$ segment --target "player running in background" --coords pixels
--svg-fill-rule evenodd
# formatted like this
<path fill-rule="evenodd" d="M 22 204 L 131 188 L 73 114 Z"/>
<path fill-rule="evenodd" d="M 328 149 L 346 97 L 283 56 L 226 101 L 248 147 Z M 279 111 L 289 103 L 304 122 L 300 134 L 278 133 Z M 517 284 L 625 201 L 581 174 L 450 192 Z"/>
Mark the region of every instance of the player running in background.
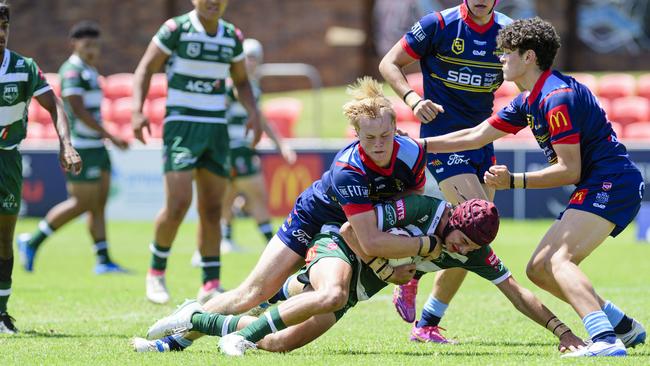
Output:
<path fill-rule="evenodd" d="M 206 311 L 227 314 L 240 314 L 254 308 L 277 293 L 287 278 L 304 265 L 309 243 L 326 222 L 350 222 L 365 252 L 371 255 L 382 250 L 389 243 L 396 241 L 398 245 L 387 253 L 399 258 L 421 254 L 425 256 L 435 247 L 428 237 L 416 238 L 392 236 L 377 229 L 377 218 L 372 204 L 411 193 L 421 193 L 425 183 L 424 166 L 425 160 L 423 147 L 410 138 L 396 135 L 395 114 L 389 101 L 383 94 L 381 84 L 369 77 L 363 77 L 347 89 L 353 99 L 343 106 L 344 114 L 356 131 L 359 139 L 339 151 L 328 170 L 296 199 L 294 207 L 276 234 L 267 245 L 258 262 L 246 279 L 235 289 L 217 295 L 203 306 Z M 190 333 L 189 339 L 199 337 Z"/>
<path fill-rule="evenodd" d="M 170 298 L 165 281 L 167 262 L 174 239 L 192 200 L 192 181 L 196 180 L 199 221 L 197 237 L 198 248 L 201 255 L 202 283 L 197 298 L 207 299 L 220 289 L 220 251 L 221 231 L 220 222 L 223 202 L 230 173 L 228 138 L 226 114 L 226 78 L 230 76 L 238 93 L 238 98 L 248 113 L 247 129 L 253 129 L 253 146 L 258 142 L 262 132 L 254 95 L 247 75 L 242 46 L 243 36 L 235 26 L 222 19 L 228 0 L 191 0 L 195 10 L 165 22 L 151 41 L 135 72 L 134 79 L 132 123 L 135 137 L 145 143 L 143 130 L 150 128 L 142 110 L 152 74 L 167 65 L 168 82 L 167 107 L 163 130 L 165 185 L 165 204 L 156 217 L 154 238 L 150 245 L 152 259 L 146 279 L 146 297 L 154 303 L 167 303 Z"/>
<path fill-rule="evenodd" d="M 501 85 L 503 78 L 496 45 L 497 32 L 511 22 L 510 18 L 493 10 L 498 0 L 465 0 L 460 6 L 428 14 L 415 24 L 411 29 L 385 56 L 379 66 L 380 71 L 396 93 L 402 97 L 422 123 L 420 133 L 421 137 L 437 136 L 474 126 L 491 115 L 495 90 Z M 473 198 L 493 201 L 494 189 L 484 185 L 483 174 L 496 161 L 493 145 L 490 143 L 472 150 L 457 150 L 450 153 L 428 154 L 428 169 L 436 180 L 446 200 L 454 204 Z M 441 334 L 439 324 L 450 302 L 462 283 L 467 273 L 463 268 L 457 268 L 437 272 L 432 292 L 424 306 L 421 317 L 411 329 L 411 341 L 447 343 L 447 339 Z M 419 274 L 409 283 L 395 288 L 393 302 L 400 316 L 410 324 L 416 320 L 416 296 L 418 288 Z M 423 98 L 410 88 L 402 69 L 419 60 L 424 84 Z"/>
<path fill-rule="evenodd" d="M 99 59 L 101 38 L 99 25 L 83 20 L 72 27 L 69 35 L 73 49 L 73 53 L 60 68 L 61 90 L 66 113 L 71 125 L 72 143 L 85 164 L 79 175 L 66 174 L 69 198 L 50 209 L 33 234 L 20 234 L 17 239 L 21 256 L 25 260 L 22 267 L 29 272 L 34 271 L 34 259 L 39 248 L 50 235 L 67 223 L 84 213 L 88 213 L 87 221 L 88 229 L 94 243 L 94 250 L 98 260 L 93 271 L 97 274 L 126 271 L 113 262 L 109 255 L 106 228 L 105 209 L 110 187 L 111 162 L 103 139 L 108 139 L 120 149 L 125 149 L 129 146 L 124 140 L 108 132 L 102 124 L 100 108 L 103 95 L 98 82 L 99 75 L 95 67 Z"/>
<path fill-rule="evenodd" d="M 359 245 L 350 226 L 346 223 L 341 233 L 343 238 L 335 233 L 318 234 L 310 245 L 306 265 L 290 281 L 293 287 L 305 286 L 305 290 L 271 309 L 258 319 L 203 313 L 196 302 L 186 302 L 175 314 L 156 323 L 148 332 L 148 337 L 161 338 L 171 329 L 185 328 L 223 337 L 220 342 L 221 351 L 229 355 L 241 355 L 256 343 L 263 349 L 273 351 L 289 351 L 309 343 L 327 331 L 357 302 L 367 300 L 386 286 L 386 282 L 403 283 L 412 277 L 415 264 L 392 267 L 384 259 L 356 255 L 351 248 Z M 498 213 L 494 205 L 486 201 L 476 199 L 465 202 L 454 209 L 444 201 L 435 198 L 417 195 L 410 195 L 402 199 L 375 206 L 379 218 L 378 229 L 389 230 L 396 227 L 406 227 L 416 235 L 429 235 L 444 238 L 429 258 L 418 258 L 417 269 L 424 272 L 436 271 L 446 268 L 465 268 L 494 283 L 519 311 L 554 333 L 560 340 L 559 350 L 574 350 L 584 344 L 529 291 L 518 284 L 508 270 L 494 253 L 489 244 L 497 234 L 499 222 Z M 182 333 L 155 340 L 134 339 L 134 345 L 137 351 L 162 351 L 179 350 L 188 344 Z M 235 329 L 240 329 L 237 333 L 231 334 Z"/>
<path fill-rule="evenodd" d="M 505 79 L 516 83 L 526 91 L 515 98 L 510 105 L 475 127 L 442 136 L 425 139 L 428 151 L 433 153 L 463 150 L 482 146 L 510 133 L 515 133 L 529 126 L 545 154 L 550 165 L 540 171 L 512 173 L 504 166 L 493 166 L 485 174 L 486 183 L 496 189 L 523 188 L 535 189 L 556 187 L 572 184 L 576 186 L 568 205 L 542 239 L 527 265 L 527 275 L 535 284 L 570 304 L 581 318 L 592 341 L 589 346 L 566 356 L 623 356 L 627 354 L 626 348 L 645 342 L 646 332 L 642 325 L 596 293 L 591 282 L 577 266 L 610 236 L 616 236 L 633 220 L 639 210 L 645 186 L 641 173 L 629 158 L 625 146 L 620 143 L 597 99 L 587 87 L 551 68 L 561 41 L 551 24 L 537 18 L 516 21 L 499 32 L 497 42 L 504 53 L 501 57 Z"/>
<path fill-rule="evenodd" d="M 242 194 L 246 197 L 246 210 L 255 220 L 260 231 L 265 236 L 267 243 L 272 238 L 274 232 L 270 222 L 271 217 L 268 211 L 268 195 L 261 169 L 259 156 L 251 144 L 251 140 L 245 136 L 245 127 L 247 120 L 246 111 L 238 100 L 232 88 L 228 90 L 228 110 L 226 115 L 228 120 L 228 131 L 230 139 L 230 158 L 232 170 L 231 181 L 224 201 L 222 217 L 223 229 L 222 250 L 235 247 L 232 237 L 232 206 L 237 195 Z M 263 62 L 263 49 L 261 43 L 255 39 L 248 38 L 244 40 L 243 47 L 246 58 L 247 70 L 257 103 L 261 97 L 261 92 L 259 81 L 256 77 L 257 66 Z M 268 137 L 272 140 L 282 156 L 287 163 L 292 164 L 296 161 L 296 153 L 278 137 L 270 126 L 263 120 L 263 128 Z"/>
<path fill-rule="evenodd" d="M 81 160 L 70 141 L 68 125 L 61 102 L 54 94 L 36 63 L 30 58 L 23 57 L 7 48 L 10 20 L 10 7 L 4 2 L 0 2 L 0 88 L 1 92 L 0 107 L 0 333 L 13 334 L 17 332 L 13 318 L 7 313 L 7 305 L 12 289 L 13 253 L 12 241 L 21 201 L 22 180 L 22 157 L 17 147 L 26 136 L 27 124 L 27 110 L 33 96 L 48 112 L 54 122 L 59 141 L 59 158 L 62 168 L 77 175 L 81 169 Z"/>

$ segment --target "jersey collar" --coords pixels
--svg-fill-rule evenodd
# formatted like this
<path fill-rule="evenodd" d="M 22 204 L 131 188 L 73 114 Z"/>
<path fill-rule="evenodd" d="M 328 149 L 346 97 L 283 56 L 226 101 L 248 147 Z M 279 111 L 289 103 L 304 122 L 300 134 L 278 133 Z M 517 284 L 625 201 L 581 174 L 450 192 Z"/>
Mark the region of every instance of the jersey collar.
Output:
<path fill-rule="evenodd" d="M 197 13 L 196 10 L 192 10 L 189 14 L 190 21 L 193 26 L 197 31 L 197 32 L 206 34 L 206 36 L 210 37 L 205 30 L 205 29 L 200 21 Z M 220 20 L 219 18 L 217 32 L 215 36 L 213 37 L 221 37 L 223 33 L 223 26 L 221 18 Z"/>
<path fill-rule="evenodd" d="M 395 163 L 398 151 L 400 146 L 394 138 L 393 145 L 393 150 L 389 166 L 387 168 L 383 168 L 377 165 L 365 152 L 362 147 L 360 143 L 358 145 L 360 157 L 364 165 L 383 176 L 391 176 L 393 173 Z"/>
<path fill-rule="evenodd" d="M 465 4 L 460 4 L 460 13 L 463 20 L 471 29 L 477 32 L 482 34 L 489 30 L 493 26 L 495 17 L 493 9 L 491 17 L 489 22 L 483 25 L 478 24 L 472 19 L 470 15 L 469 10 Z"/>
<path fill-rule="evenodd" d="M 540 93 L 542 88 L 544 85 L 547 79 L 550 77 L 551 73 L 551 69 L 547 69 L 549 70 L 544 71 L 538 79 L 535 84 L 535 85 L 528 96 L 528 104 L 530 107 L 535 100 L 536 100 Z"/>
<path fill-rule="evenodd" d="M 9 66 L 10 60 L 11 54 L 10 56 L 10 51 L 6 48 L 5 47 L 4 54 L 2 64 L 0 67 L 0 75 L 5 75 Z"/>

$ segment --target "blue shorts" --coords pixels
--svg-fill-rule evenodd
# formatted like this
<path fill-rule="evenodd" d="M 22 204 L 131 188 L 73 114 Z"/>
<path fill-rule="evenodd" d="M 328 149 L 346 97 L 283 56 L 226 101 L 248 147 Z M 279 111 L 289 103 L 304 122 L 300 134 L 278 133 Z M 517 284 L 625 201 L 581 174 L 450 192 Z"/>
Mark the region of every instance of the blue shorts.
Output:
<path fill-rule="evenodd" d="M 481 183 L 484 183 L 484 174 L 492 165 L 496 164 L 496 159 L 493 144 L 491 143 L 479 149 L 463 151 L 454 153 L 440 153 L 427 155 L 428 162 L 427 166 L 429 170 L 438 183 L 443 181 L 448 178 L 462 174 L 475 174 Z"/>
<path fill-rule="evenodd" d="M 589 212 L 608 220 L 616 225 L 610 236 L 615 237 L 620 233 L 632 222 L 639 211 L 645 187 L 642 175 L 639 171 L 630 170 L 619 173 L 605 174 L 593 174 L 578 185 L 572 194 L 567 209 L 574 209 Z M 564 211 L 558 216 L 558 220 L 562 218 Z"/>
<path fill-rule="evenodd" d="M 278 230 L 276 234 L 282 242 L 299 255 L 305 257 L 310 243 L 314 236 L 320 232 L 322 225 L 331 222 L 335 222 L 342 223 L 348 220 L 340 207 L 335 208 L 321 203 L 313 194 L 311 187 L 306 190 L 298 197 L 292 210 Z"/>

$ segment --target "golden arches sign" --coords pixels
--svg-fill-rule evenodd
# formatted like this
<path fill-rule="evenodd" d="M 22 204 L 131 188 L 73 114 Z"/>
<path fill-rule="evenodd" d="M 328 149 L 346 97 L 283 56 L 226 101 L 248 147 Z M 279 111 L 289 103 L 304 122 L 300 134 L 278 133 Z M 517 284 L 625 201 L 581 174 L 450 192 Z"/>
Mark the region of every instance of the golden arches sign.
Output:
<path fill-rule="evenodd" d="M 568 121 L 566 117 L 562 111 L 558 111 L 556 112 L 551 114 L 549 118 L 549 126 L 551 131 L 555 131 L 556 129 L 560 129 L 564 127 L 568 127 L 569 125 Z"/>
<path fill-rule="evenodd" d="M 288 203 L 290 207 L 298 195 L 312 184 L 313 179 L 308 168 L 303 165 L 290 166 L 282 165 L 277 168 L 272 174 L 270 185 L 270 191 L 269 204 L 271 209 L 277 209 Z"/>

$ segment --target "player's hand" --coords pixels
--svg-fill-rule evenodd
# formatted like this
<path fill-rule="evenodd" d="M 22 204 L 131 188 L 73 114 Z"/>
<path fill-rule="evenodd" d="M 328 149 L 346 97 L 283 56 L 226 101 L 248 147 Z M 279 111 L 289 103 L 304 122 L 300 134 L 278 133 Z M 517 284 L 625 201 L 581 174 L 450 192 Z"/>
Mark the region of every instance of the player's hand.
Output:
<path fill-rule="evenodd" d="M 397 285 L 401 285 L 405 284 L 411 280 L 415 274 L 416 265 L 412 263 L 411 264 L 407 264 L 399 266 L 393 267 L 394 272 L 387 281 Z"/>
<path fill-rule="evenodd" d="M 423 123 L 428 123 L 432 121 L 436 118 L 439 113 L 444 113 L 444 108 L 440 105 L 433 102 L 427 99 L 424 99 L 418 103 L 413 110 L 416 117 Z"/>
<path fill-rule="evenodd" d="M 248 136 L 249 131 L 252 130 L 253 132 L 253 139 L 251 147 L 255 147 L 261 139 L 262 133 L 262 129 L 261 120 L 259 115 L 259 111 L 255 111 L 257 112 L 253 114 L 249 114 L 248 119 L 246 126 L 245 136 Z"/>
<path fill-rule="evenodd" d="M 60 148 L 59 160 L 61 165 L 65 171 L 70 172 L 75 175 L 79 174 L 82 168 L 82 161 L 77 151 L 69 144 L 62 144 Z"/>
<path fill-rule="evenodd" d="M 295 151 L 288 146 L 284 145 L 282 145 L 280 149 L 280 152 L 283 158 L 288 164 L 292 165 L 296 162 L 297 156 Z"/>
<path fill-rule="evenodd" d="M 132 120 L 131 122 L 134 135 L 135 138 L 145 144 L 147 143 L 145 142 L 143 130 L 146 129 L 150 137 L 151 135 L 150 123 L 147 118 L 143 113 L 139 112 L 133 112 L 132 116 Z"/>
<path fill-rule="evenodd" d="M 401 136 L 408 136 L 410 137 L 408 133 L 408 132 L 405 131 L 399 128 L 396 128 L 396 135 Z M 414 136 L 413 138 L 418 138 Z"/>
<path fill-rule="evenodd" d="M 109 135 L 109 139 L 112 143 L 114 145 L 121 150 L 125 150 L 129 148 L 129 143 L 125 140 L 119 137 L 114 135 Z"/>
<path fill-rule="evenodd" d="M 583 340 L 574 335 L 572 331 L 569 331 L 560 336 L 560 344 L 558 345 L 558 349 L 561 353 L 568 352 L 566 351 L 572 352 L 586 346 Z"/>
<path fill-rule="evenodd" d="M 495 165 L 490 167 L 488 171 L 485 172 L 484 176 L 484 180 L 487 185 L 494 188 L 498 190 L 509 189 L 510 187 L 510 180 L 511 174 L 506 166 L 502 165 Z"/>

